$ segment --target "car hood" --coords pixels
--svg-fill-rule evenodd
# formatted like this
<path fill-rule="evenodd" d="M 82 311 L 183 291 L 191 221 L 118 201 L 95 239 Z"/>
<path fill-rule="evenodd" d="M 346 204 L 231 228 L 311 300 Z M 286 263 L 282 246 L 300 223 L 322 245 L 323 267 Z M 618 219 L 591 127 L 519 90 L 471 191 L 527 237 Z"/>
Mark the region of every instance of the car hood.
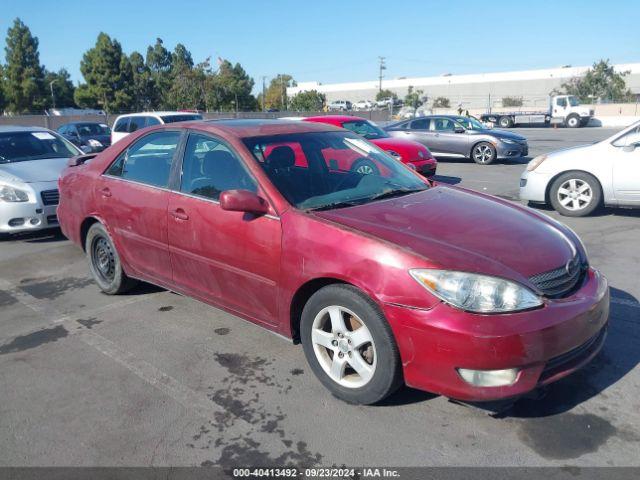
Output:
<path fill-rule="evenodd" d="M 415 160 L 423 158 L 419 156 L 419 152 L 428 153 L 429 151 L 426 147 L 419 143 L 410 140 L 392 137 L 388 137 L 384 138 L 381 138 L 369 140 L 375 145 L 384 150 L 393 150 L 405 157 L 406 156 L 406 160 Z M 427 157 L 431 157 L 430 153 Z"/>
<path fill-rule="evenodd" d="M 504 130 L 498 129 L 485 129 L 481 130 L 471 130 L 471 132 L 475 132 L 480 135 L 491 135 L 498 138 L 505 138 L 518 141 L 526 141 L 526 137 L 516 133 Z"/>
<path fill-rule="evenodd" d="M 353 207 L 316 212 L 315 215 L 399 246 L 426 259 L 432 266 L 445 269 L 474 272 L 508 278 L 525 283 L 530 276 L 564 266 L 576 253 L 576 247 L 553 221 L 502 200 L 455 187 L 439 185 L 423 192 Z"/>
<path fill-rule="evenodd" d="M 51 181 L 56 181 L 62 171 L 66 166 L 68 158 L 52 158 L 50 159 L 42 159 L 12 163 L 0 164 L 0 178 L 4 178 L 8 180 L 19 181 L 26 183 L 44 182 Z"/>

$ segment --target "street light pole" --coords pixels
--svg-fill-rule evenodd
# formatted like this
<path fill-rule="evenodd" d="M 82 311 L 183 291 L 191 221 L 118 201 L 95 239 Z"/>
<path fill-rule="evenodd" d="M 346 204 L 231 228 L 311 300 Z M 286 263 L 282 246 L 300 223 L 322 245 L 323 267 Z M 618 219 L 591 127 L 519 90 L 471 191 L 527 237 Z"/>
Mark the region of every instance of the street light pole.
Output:
<path fill-rule="evenodd" d="M 50 87 L 51 94 L 52 100 L 52 108 L 55 109 L 55 97 L 54 93 L 53 84 L 56 83 L 56 80 L 54 80 L 49 83 Z"/>
<path fill-rule="evenodd" d="M 386 70 L 385 59 L 385 57 L 380 56 L 378 57 L 379 61 L 379 91 L 382 91 L 382 86 L 383 70 Z"/>

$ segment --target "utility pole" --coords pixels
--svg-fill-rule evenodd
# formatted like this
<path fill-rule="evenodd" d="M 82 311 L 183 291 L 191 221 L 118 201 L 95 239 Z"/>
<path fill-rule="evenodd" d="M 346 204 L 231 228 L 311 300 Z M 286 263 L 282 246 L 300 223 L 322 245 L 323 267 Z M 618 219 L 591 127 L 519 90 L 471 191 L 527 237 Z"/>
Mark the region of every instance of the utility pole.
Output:
<path fill-rule="evenodd" d="M 381 56 L 378 57 L 379 61 L 379 91 L 382 91 L 382 86 L 383 70 L 386 70 L 385 59 L 385 57 Z"/>
<path fill-rule="evenodd" d="M 50 87 L 51 94 L 52 100 L 52 108 L 55 109 L 55 97 L 54 93 L 53 84 L 56 83 L 56 80 L 54 80 L 49 83 Z"/>
<path fill-rule="evenodd" d="M 266 76 L 262 76 L 262 111 L 265 112 L 265 82 Z"/>

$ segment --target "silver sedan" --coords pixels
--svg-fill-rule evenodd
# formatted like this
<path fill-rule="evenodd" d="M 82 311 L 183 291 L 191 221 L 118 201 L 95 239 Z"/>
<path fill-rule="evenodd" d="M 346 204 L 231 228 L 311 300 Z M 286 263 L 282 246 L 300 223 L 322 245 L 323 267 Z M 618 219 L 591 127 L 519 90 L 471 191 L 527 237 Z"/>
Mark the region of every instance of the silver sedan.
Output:
<path fill-rule="evenodd" d="M 79 149 L 56 133 L 46 129 L 34 127 L 0 126 L 0 237 L 6 237 L 8 234 L 57 227 L 56 209 L 58 204 L 58 196 L 57 181 L 61 171 L 65 168 L 68 158 L 83 153 Z"/>
<path fill-rule="evenodd" d="M 423 144 L 437 157 L 454 156 L 470 158 L 479 164 L 486 165 L 493 163 L 497 159 L 504 159 L 524 157 L 528 155 L 528 144 L 526 138 L 513 132 L 487 128 L 473 117 L 449 115 L 429 115 L 399 122 L 389 125 L 385 129 L 391 136 L 413 140 Z"/>
<path fill-rule="evenodd" d="M 640 122 L 636 122 L 623 130 L 600 142 L 589 145 L 571 148 L 536 157 L 528 164 L 520 180 L 520 199 L 534 203 L 547 203 L 563 215 L 576 217 L 589 215 L 602 205 L 632 207 L 640 207 Z"/>

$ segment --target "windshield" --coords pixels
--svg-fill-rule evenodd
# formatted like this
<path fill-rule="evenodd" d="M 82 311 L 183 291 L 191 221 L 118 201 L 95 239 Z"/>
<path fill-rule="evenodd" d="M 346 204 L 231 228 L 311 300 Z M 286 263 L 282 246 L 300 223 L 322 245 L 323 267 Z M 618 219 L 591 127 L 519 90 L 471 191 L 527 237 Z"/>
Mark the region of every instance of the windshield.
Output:
<path fill-rule="evenodd" d="M 110 135 L 110 131 L 109 127 L 105 124 L 91 123 L 84 123 L 80 124 L 76 124 L 77 129 L 80 136 L 99 135 Z"/>
<path fill-rule="evenodd" d="M 41 131 L 27 132 L 18 132 L 0 133 L 0 163 L 10 163 L 33 160 L 53 158 L 68 158 L 82 153 L 69 142 L 58 136 L 46 131 Z"/>
<path fill-rule="evenodd" d="M 455 121 L 466 129 L 477 130 L 482 130 L 486 128 L 478 120 L 473 117 L 456 117 Z"/>
<path fill-rule="evenodd" d="M 160 116 L 165 124 L 170 123 L 181 122 L 186 121 L 201 120 L 203 119 L 202 115 L 198 114 L 183 114 L 179 115 L 174 115 Z"/>
<path fill-rule="evenodd" d="M 346 132 L 311 132 L 305 133 L 246 138 L 244 142 L 275 186 L 290 203 L 299 209 L 333 209 L 367 203 L 392 196 L 404 195 L 427 189 L 430 185 L 423 179 L 373 145 L 355 134 Z"/>
<path fill-rule="evenodd" d="M 371 139 L 386 138 L 389 136 L 382 129 L 370 122 L 362 120 L 356 121 L 349 121 L 342 124 L 343 128 L 351 131 L 367 139 Z"/>
<path fill-rule="evenodd" d="M 574 96 L 569 96 L 568 99 L 569 105 L 574 107 L 580 105 L 579 100 Z"/>

